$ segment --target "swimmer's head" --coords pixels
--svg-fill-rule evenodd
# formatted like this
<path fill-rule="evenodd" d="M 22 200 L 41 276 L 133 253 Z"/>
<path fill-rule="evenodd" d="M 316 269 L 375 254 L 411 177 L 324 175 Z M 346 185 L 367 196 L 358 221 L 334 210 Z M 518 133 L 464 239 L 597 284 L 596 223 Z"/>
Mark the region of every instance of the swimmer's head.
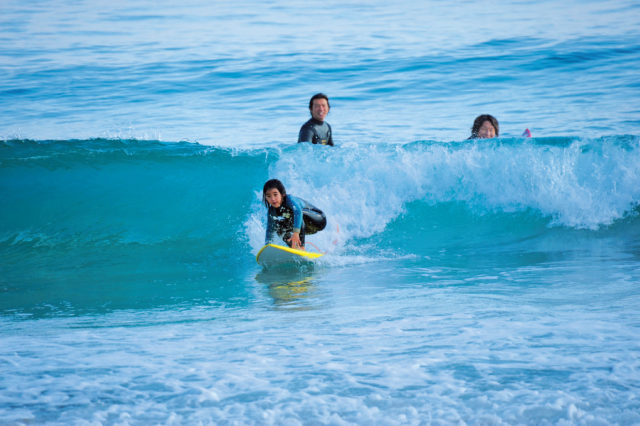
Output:
<path fill-rule="evenodd" d="M 324 93 L 318 93 L 313 95 L 309 103 L 309 109 L 313 118 L 319 121 L 324 121 L 324 120 L 330 109 L 329 99 Z"/>
<path fill-rule="evenodd" d="M 284 186 L 280 180 L 276 179 L 270 179 L 264 184 L 263 189 L 263 193 L 262 200 L 266 207 L 273 206 L 271 207 L 277 208 L 281 206 L 283 201 L 286 196 L 286 191 Z"/>
<path fill-rule="evenodd" d="M 499 127 L 498 120 L 490 114 L 484 114 L 477 117 L 474 121 L 471 131 L 471 138 L 491 138 L 499 136 Z"/>

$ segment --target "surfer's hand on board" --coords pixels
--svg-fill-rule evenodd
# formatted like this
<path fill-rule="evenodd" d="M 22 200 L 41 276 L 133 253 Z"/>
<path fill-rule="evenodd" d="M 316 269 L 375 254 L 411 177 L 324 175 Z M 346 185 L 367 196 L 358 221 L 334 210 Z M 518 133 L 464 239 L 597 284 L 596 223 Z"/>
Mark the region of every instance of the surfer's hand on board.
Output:
<path fill-rule="evenodd" d="M 291 243 L 291 247 L 295 249 L 305 249 L 301 246 L 301 242 L 299 237 L 299 233 L 293 233 L 291 237 L 288 241 Z"/>

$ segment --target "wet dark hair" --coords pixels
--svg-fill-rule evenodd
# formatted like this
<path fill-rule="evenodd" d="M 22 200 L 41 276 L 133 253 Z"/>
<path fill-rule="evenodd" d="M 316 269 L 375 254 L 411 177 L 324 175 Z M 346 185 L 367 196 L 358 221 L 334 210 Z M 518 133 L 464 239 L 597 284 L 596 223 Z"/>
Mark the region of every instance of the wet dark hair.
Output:
<path fill-rule="evenodd" d="M 263 187 L 263 191 L 262 200 L 266 207 L 269 207 L 269 203 L 266 199 L 265 195 L 268 190 L 275 188 L 279 191 L 283 198 L 283 200 L 286 196 L 286 191 L 284 186 L 282 182 L 277 179 L 270 179 L 265 183 Z"/>
<path fill-rule="evenodd" d="M 309 110 L 311 111 L 312 109 L 314 100 L 319 99 L 325 99 L 330 110 L 329 98 L 325 94 L 321 93 L 317 93 L 311 97 L 309 104 Z"/>
<path fill-rule="evenodd" d="M 477 138 L 479 130 L 482 125 L 485 121 L 489 121 L 495 129 L 495 136 L 498 137 L 499 135 L 499 127 L 498 120 L 491 115 L 487 114 L 483 114 L 476 117 L 476 118 L 471 129 L 471 134 L 470 138 Z"/>

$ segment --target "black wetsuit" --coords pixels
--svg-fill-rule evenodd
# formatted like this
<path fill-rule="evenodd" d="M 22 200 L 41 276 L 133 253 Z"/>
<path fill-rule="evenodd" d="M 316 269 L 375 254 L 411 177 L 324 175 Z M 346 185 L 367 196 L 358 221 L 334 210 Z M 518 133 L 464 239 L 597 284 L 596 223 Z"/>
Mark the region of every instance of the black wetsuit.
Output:
<path fill-rule="evenodd" d="M 311 117 L 301 128 L 299 134 L 298 142 L 310 142 L 314 144 L 318 144 L 334 146 L 331 127 L 326 121 L 322 122 Z"/>
<path fill-rule="evenodd" d="M 277 235 L 283 239 L 290 247 L 292 242 L 288 241 L 291 237 L 291 234 L 298 231 L 302 247 L 305 243 L 305 233 L 313 234 L 323 229 L 326 225 L 326 218 L 323 212 L 304 200 L 287 194 L 280 207 L 275 208 L 269 205 L 267 219 L 267 226 L 265 244 L 268 244 Z"/>

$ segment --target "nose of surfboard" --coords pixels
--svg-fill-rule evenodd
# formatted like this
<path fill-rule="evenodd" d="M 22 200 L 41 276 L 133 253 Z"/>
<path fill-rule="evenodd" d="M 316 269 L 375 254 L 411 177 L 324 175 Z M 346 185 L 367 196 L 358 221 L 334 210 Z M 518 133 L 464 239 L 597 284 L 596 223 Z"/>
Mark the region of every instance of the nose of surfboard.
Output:
<path fill-rule="evenodd" d="M 282 246 L 274 244 L 267 244 L 260 250 L 256 256 L 257 263 L 263 266 L 270 265 L 270 266 L 275 265 L 289 263 L 297 263 L 310 262 L 324 255 L 320 253 L 311 252 L 304 250 L 294 249 L 286 246 Z"/>

